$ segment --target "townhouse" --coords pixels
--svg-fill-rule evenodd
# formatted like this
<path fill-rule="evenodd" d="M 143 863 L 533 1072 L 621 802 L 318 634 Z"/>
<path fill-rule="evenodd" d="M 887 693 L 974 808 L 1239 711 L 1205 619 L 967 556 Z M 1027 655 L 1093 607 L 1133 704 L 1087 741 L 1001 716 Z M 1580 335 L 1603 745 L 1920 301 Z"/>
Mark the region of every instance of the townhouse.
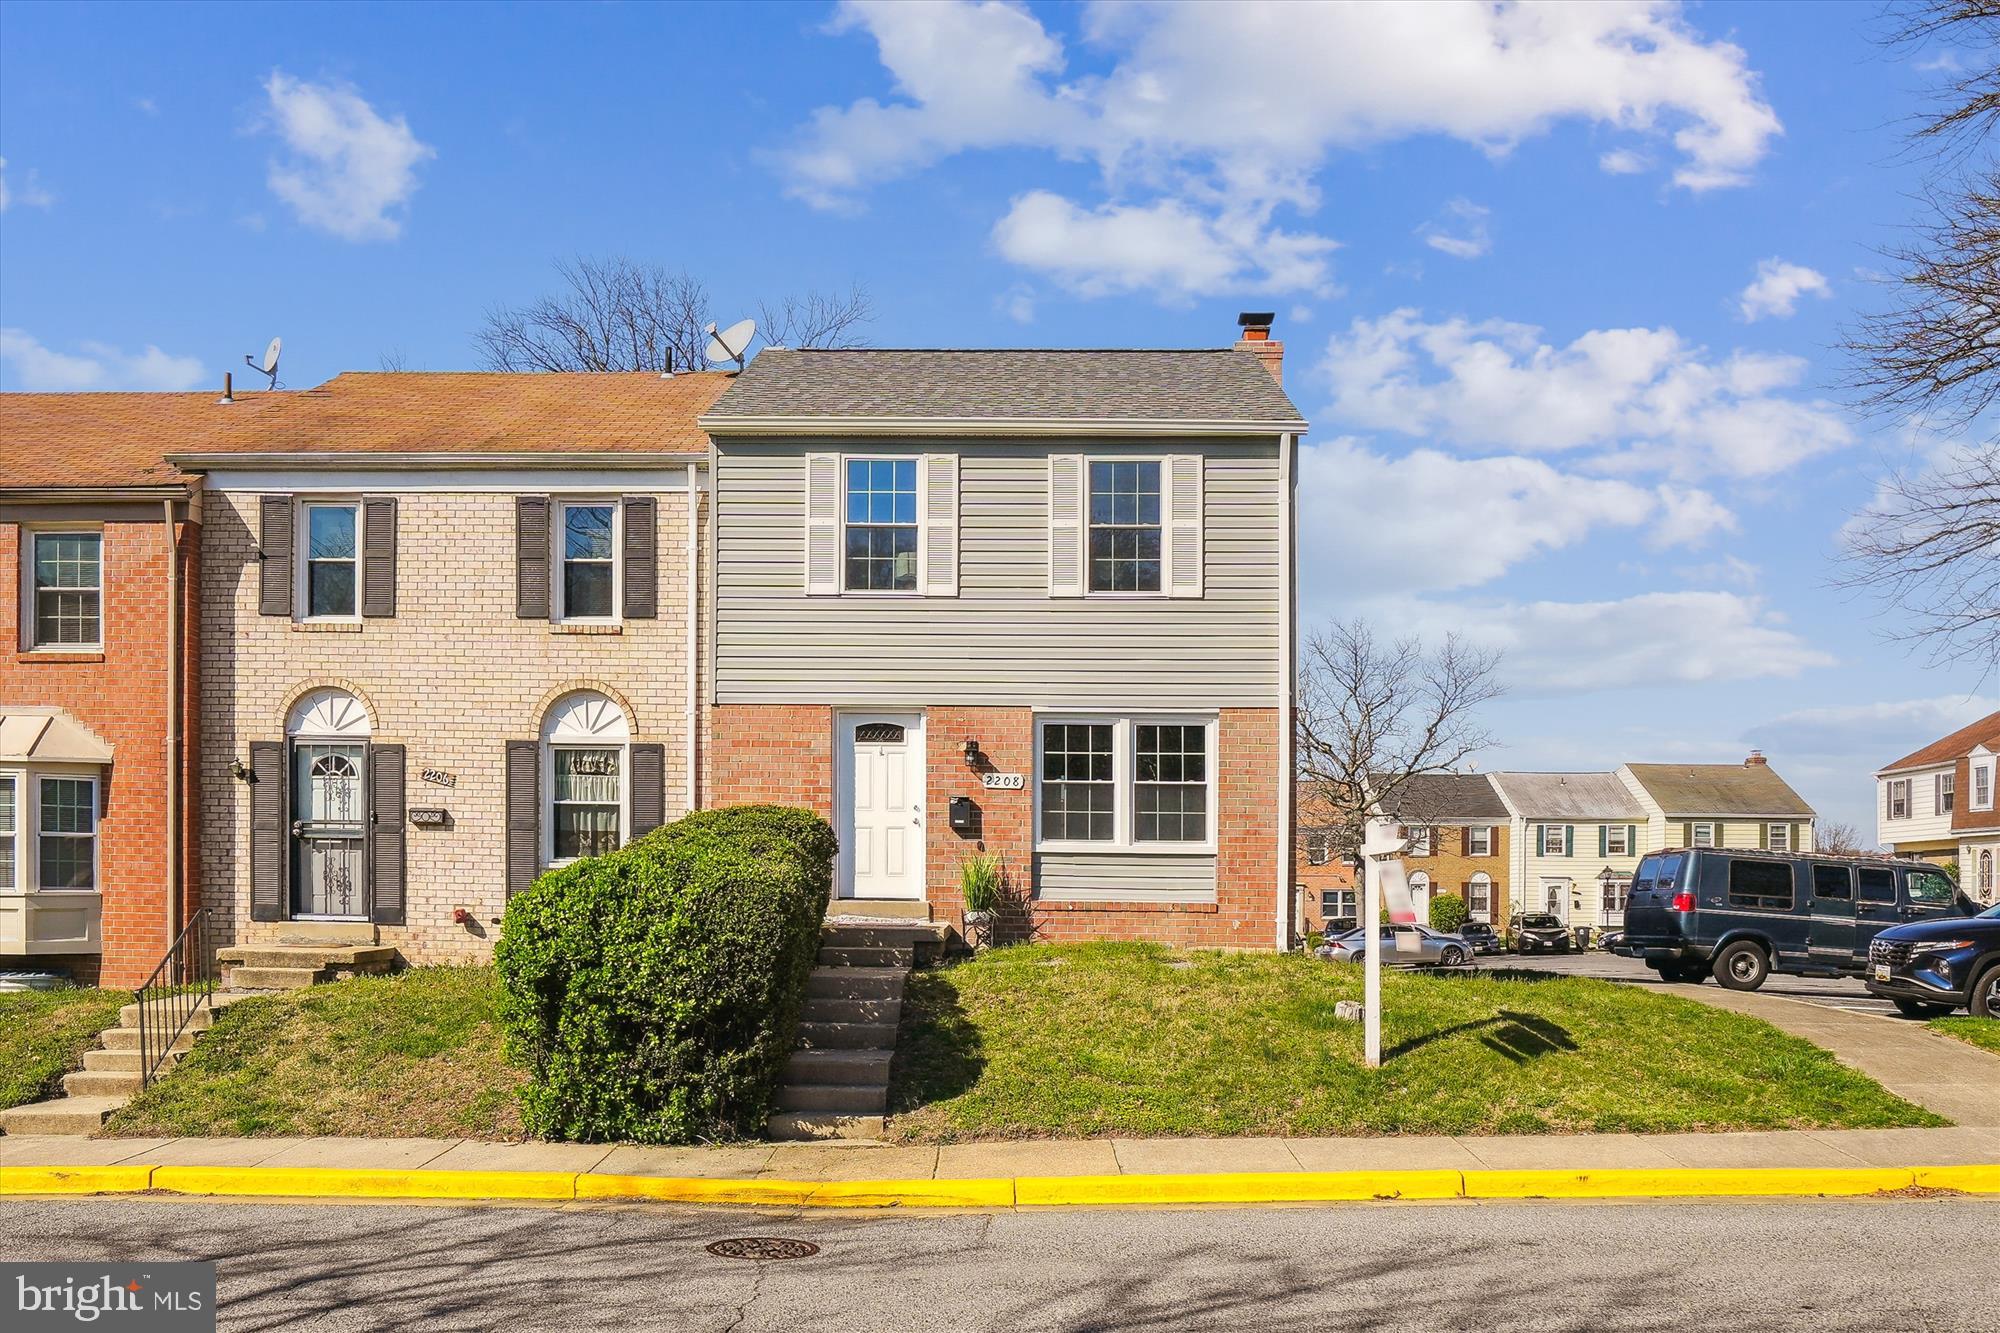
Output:
<path fill-rule="evenodd" d="M 2000 711 L 1980 719 L 1893 762 L 1876 773 L 1877 842 L 1899 854 L 1955 866 L 1961 889 L 1984 903 L 2000 900 L 2000 800 L 1996 801 L 1996 785 L 2000 785 Z"/>
<path fill-rule="evenodd" d="M 1638 800 L 1648 819 L 1651 846 L 1729 847 L 1789 851 L 1812 851 L 1815 840 L 1816 811 L 1770 767 L 1763 753 L 1754 750 L 1741 764 L 1626 764 L 1617 775 Z"/>
<path fill-rule="evenodd" d="M 487 958 L 507 897 L 548 866 L 611 849 L 697 804 L 701 658 L 698 649 L 707 441 L 694 421 L 727 387 L 727 376 L 434 374 L 344 374 L 317 388 L 210 406 L 214 414 L 259 410 L 255 430 L 218 448 L 169 448 L 173 465 L 202 479 L 205 524 L 199 590 L 201 895 L 228 941 L 241 945 L 392 945 L 409 962 Z"/>
<path fill-rule="evenodd" d="M 1489 774 L 1423 774 L 1407 780 L 1383 815 L 1402 827 L 1407 842 L 1403 862 L 1417 919 L 1428 922 L 1430 905 L 1438 893 L 1457 894 L 1465 904 L 1469 919 L 1504 925 L 1509 916 L 1510 855 L 1514 842 L 1510 812 Z"/>
<path fill-rule="evenodd" d="M 1493 773 L 1492 780 L 1510 814 L 1512 841 L 1509 871 L 1519 912 L 1554 914 L 1568 926 L 1604 930 L 1622 927 L 1624 903 L 1640 855 L 1661 845 L 1652 835 L 1644 806 L 1617 774 L 1597 772 Z"/>
<path fill-rule="evenodd" d="M 1269 338 L 1269 315 L 1246 315 L 1235 347 L 1188 351 L 764 351 L 700 421 L 713 439 L 714 577 L 708 798 L 719 804 L 772 799 L 822 810 L 841 837 L 836 891 L 847 911 L 958 915 L 958 865 L 975 848 L 1002 855 L 1022 906 L 1017 925 L 1037 938 L 1132 937 L 1186 945 L 1281 949 L 1291 942 L 1293 475 L 1302 419 L 1279 385 L 1282 346 Z"/>
<path fill-rule="evenodd" d="M 1352 859 L 1339 848 L 1338 816 L 1309 780 L 1300 780 L 1295 795 L 1294 892 L 1299 936 L 1303 937 L 1332 929 L 1351 929 L 1359 920 L 1359 892 Z"/>

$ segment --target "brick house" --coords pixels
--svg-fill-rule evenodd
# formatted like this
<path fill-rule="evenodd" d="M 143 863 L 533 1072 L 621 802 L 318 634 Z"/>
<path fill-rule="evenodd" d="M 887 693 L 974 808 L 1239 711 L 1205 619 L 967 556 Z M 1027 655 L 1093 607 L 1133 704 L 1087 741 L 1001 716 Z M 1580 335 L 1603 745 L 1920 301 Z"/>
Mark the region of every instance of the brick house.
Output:
<path fill-rule="evenodd" d="M 694 422 L 729 383 L 723 374 L 380 374 L 344 374 L 315 389 L 254 397 L 209 410 L 227 415 L 275 398 L 249 432 L 219 448 L 169 448 L 174 465 L 201 478 L 205 502 L 199 643 L 202 894 L 234 944 L 388 945 L 412 962 L 488 958 L 506 899 L 548 865 L 610 849 L 698 804 L 704 498 L 708 442 Z"/>
<path fill-rule="evenodd" d="M 2000 781 L 2000 713 L 1992 713 L 1899 759 L 1876 772 L 1878 841 L 1896 853 L 1956 865 L 1961 890 L 1985 904 L 2000 900 Z"/>
<path fill-rule="evenodd" d="M 1291 744 L 1294 462 L 1305 423 L 1278 384 L 1282 346 L 1269 339 L 1269 316 L 1247 316 L 1235 347 L 1190 351 L 764 351 L 700 420 L 713 439 L 714 581 L 707 796 L 717 804 L 775 799 L 821 810 L 841 836 L 837 892 L 849 910 L 959 918 L 958 868 L 975 848 L 1001 854 L 1026 911 L 1016 922 L 1038 939 L 1143 937 L 1175 945 L 1284 948 L 1292 937 Z"/>
<path fill-rule="evenodd" d="M 1400 789 L 1394 810 L 1386 812 L 1404 827 L 1408 845 L 1403 861 L 1418 919 L 1427 922 L 1429 905 L 1437 895 L 1451 893 L 1465 901 L 1469 919 L 1505 926 L 1510 909 L 1510 814 L 1493 781 L 1487 774 L 1426 774 L 1413 777 Z"/>
<path fill-rule="evenodd" d="M 1294 857 L 1294 890 L 1300 935 L 1325 933 L 1331 921 L 1339 929 L 1350 928 L 1359 918 L 1359 890 L 1352 863 L 1338 848 L 1337 821 L 1310 781 L 1300 781 L 1295 795 L 1296 831 Z"/>
<path fill-rule="evenodd" d="M 248 420 L 221 421 L 214 394 L 8 394 L 0 396 L 0 553 L 10 591 L 0 599 L 0 633 L 8 642 L 0 667 L 0 968 L 55 968 L 84 983 L 129 986 L 145 980 L 180 930 L 196 897 L 199 861 L 194 822 L 198 611 L 201 496 L 198 481 L 161 460 L 164 439 L 219 442 Z"/>

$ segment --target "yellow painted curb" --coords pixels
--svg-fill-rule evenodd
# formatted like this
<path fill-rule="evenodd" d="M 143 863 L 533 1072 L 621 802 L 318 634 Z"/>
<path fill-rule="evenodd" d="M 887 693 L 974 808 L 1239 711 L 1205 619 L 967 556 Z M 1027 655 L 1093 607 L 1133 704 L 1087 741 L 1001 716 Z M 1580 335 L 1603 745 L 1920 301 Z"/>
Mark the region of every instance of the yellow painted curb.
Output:
<path fill-rule="evenodd" d="M 148 1165 L 98 1165 L 94 1166 L 11 1166 L 0 1168 L 0 1195 L 30 1195 L 120 1193 L 145 1191 L 156 1168 Z"/>
<path fill-rule="evenodd" d="M 575 1172 L 416 1170 L 254 1167 L 159 1166 L 153 1173 L 152 1188 L 186 1194 L 318 1197 L 567 1200 L 575 1198 Z"/>
<path fill-rule="evenodd" d="M 605 1175 L 586 1173 L 575 1178 L 577 1199 L 641 1199 L 676 1202 L 815 1207 L 1011 1207 L 1015 1201 L 1014 1180 L 1002 1178 L 955 1180 L 928 1179 L 824 1182 Z"/>
<path fill-rule="evenodd" d="M 1915 1168 L 1915 1184 L 1920 1187 L 1950 1189 L 1971 1193 L 2000 1194 L 2000 1164 Z"/>
<path fill-rule="evenodd" d="M 1464 1197 L 1474 1199 L 1685 1197 L 1861 1195 L 1908 1188 L 1916 1177 L 1910 1168 L 1667 1168 L 1663 1169 L 1545 1170 L 1472 1170 L 1464 1172 Z"/>
<path fill-rule="evenodd" d="M 1231 1173 L 1049 1177 L 1022 1177 L 1015 1181 L 1015 1202 L 1022 1206 L 1076 1206 L 1346 1201 L 1384 1199 L 1448 1199 L 1460 1197 L 1460 1173 L 1448 1170 Z"/>

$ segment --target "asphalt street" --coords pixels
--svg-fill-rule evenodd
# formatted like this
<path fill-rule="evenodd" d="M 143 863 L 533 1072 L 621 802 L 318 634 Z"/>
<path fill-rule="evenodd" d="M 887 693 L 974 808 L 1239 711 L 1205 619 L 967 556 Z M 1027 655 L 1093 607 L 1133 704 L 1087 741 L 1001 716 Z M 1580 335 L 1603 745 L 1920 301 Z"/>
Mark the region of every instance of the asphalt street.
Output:
<path fill-rule="evenodd" d="M 1598 950 L 1566 954 L 1488 955 L 1478 958 L 1478 966 L 1485 969 L 1516 968 L 1604 978 L 1671 989 L 1688 983 L 1667 983 L 1640 961 Z M 1759 991 L 1849 1011 L 1901 1019 L 1892 1002 L 1869 995 L 1860 979 L 1830 979 L 1789 976 L 1773 973 Z M 1712 979 L 1699 984 L 1714 986 Z"/>
<path fill-rule="evenodd" d="M 78 1199 L 0 1205 L 0 1255 L 29 1260 L 217 1259 L 223 1329 L 667 1329 L 693 1331 L 916 1330 L 1660 1329 L 1991 1331 L 1999 1318 L 1992 1244 L 2000 1202 L 1957 1197 L 1814 1201 L 1341 1205 L 1258 1209 L 1080 1210 L 939 1214 L 767 1213 L 640 1206 L 527 1208 Z M 810 1257 L 758 1261 L 711 1256 L 709 1243 L 746 1236 L 805 1240 L 820 1248 Z"/>

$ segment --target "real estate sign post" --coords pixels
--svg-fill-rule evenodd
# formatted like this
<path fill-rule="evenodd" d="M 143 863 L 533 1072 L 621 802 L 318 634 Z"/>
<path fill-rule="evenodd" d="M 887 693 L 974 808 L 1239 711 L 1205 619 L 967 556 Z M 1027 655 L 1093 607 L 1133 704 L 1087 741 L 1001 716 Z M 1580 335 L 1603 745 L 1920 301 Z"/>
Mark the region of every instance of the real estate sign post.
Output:
<path fill-rule="evenodd" d="M 1362 925 L 1365 931 L 1364 1046 L 1366 1067 L 1379 1068 L 1381 1061 L 1381 957 L 1382 935 L 1380 924 L 1386 897 L 1392 921 L 1397 924 L 1414 923 L 1415 917 L 1401 856 L 1407 840 L 1399 835 L 1394 824 L 1369 824 L 1362 848 L 1364 895 Z"/>

